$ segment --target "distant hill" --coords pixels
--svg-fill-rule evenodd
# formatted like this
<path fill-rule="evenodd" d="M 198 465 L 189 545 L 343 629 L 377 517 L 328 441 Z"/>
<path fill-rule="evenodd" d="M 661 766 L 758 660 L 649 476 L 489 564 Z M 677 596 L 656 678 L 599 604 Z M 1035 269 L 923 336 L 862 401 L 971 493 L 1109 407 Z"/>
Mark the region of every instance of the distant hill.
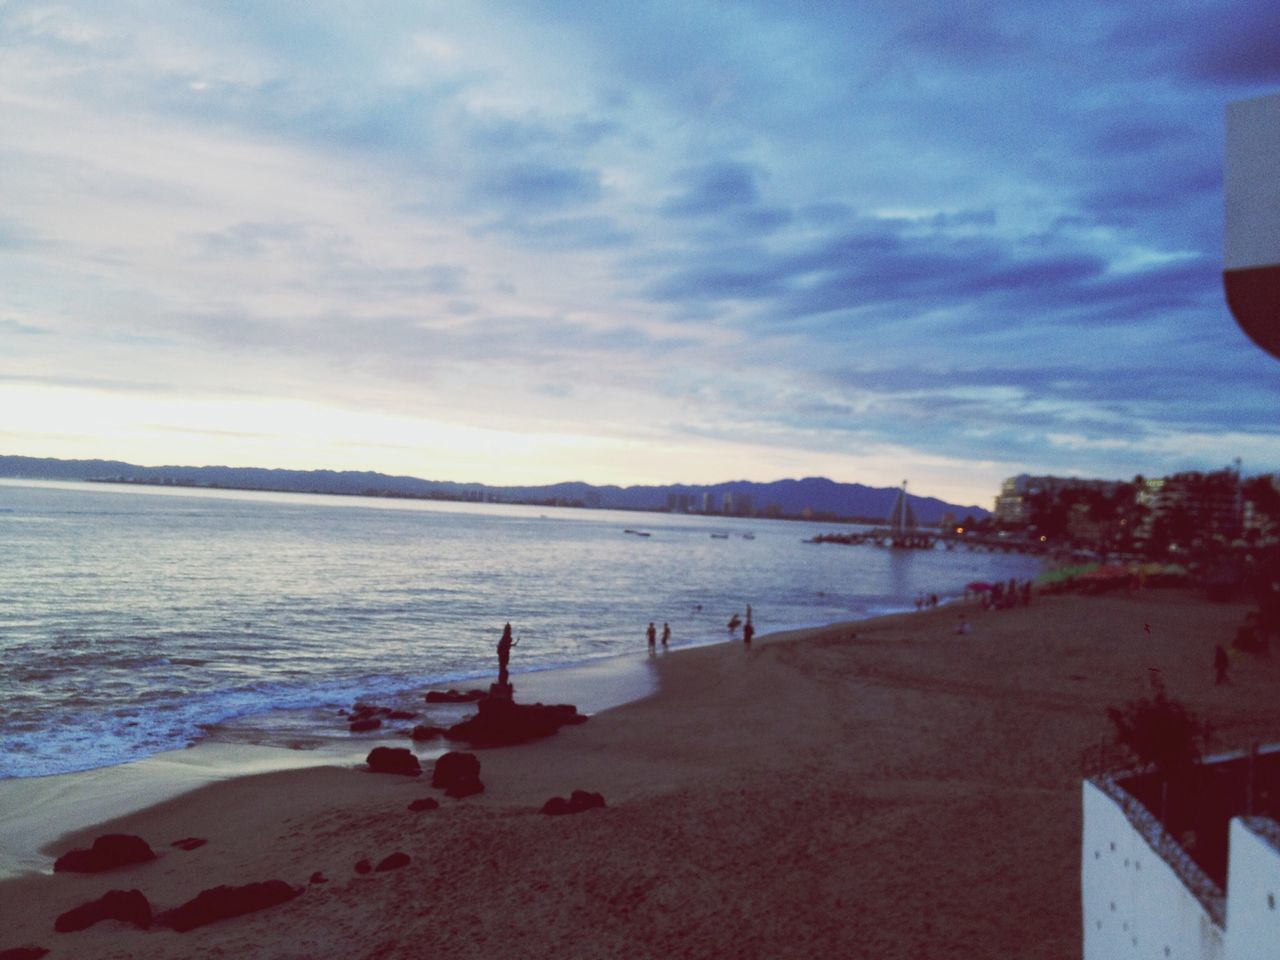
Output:
<path fill-rule="evenodd" d="M 116 482 L 179 486 L 472 501 L 513 502 L 653 511 L 673 508 L 701 513 L 704 503 L 712 505 L 709 512 L 722 513 L 728 495 L 731 511 L 785 517 L 811 516 L 821 519 L 859 519 L 878 523 L 888 516 L 898 489 L 839 483 L 823 478 L 788 479 L 767 483 L 736 481 L 707 485 L 597 486 L 577 481 L 538 486 L 498 486 L 430 480 L 365 471 L 293 470 L 215 466 L 141 466 L 118 461 L 61 459 L 0 456 L 0 476 L 13 478 Z M 975 505 L 954 505 L 933 497 L 909 496 L 919 523 L 937 524 L 945 513 L 983 518 L 990 512 Z"/>

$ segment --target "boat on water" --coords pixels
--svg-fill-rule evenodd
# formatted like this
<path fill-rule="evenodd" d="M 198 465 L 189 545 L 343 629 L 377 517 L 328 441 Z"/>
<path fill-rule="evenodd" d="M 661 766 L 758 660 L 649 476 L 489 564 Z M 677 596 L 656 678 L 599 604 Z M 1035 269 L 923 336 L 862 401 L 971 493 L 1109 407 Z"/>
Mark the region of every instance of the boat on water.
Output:
<path fill-rule="evenodd" d="M 728 539 L 729 535 L 726 533 L 713 533 L 709 536 L 714 539 Z"/>
<path fill-rule="evenodd" d="M 648 532 L 628 528 L 623 530 L 626 535 L 627 534 L 643 537 L 648 537 L 652 535 Z"/>
<path fill-rule="evenodd" d="M 741 535 L 743 539 L 750 540 L 754 540 L 756 536 L 752 533 L 748 532 Z"/>

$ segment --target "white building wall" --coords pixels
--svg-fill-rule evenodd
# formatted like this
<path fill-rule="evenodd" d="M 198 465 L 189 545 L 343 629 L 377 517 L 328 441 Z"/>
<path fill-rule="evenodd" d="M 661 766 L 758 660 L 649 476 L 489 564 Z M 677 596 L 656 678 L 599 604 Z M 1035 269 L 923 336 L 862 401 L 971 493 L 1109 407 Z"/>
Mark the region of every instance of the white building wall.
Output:
<path fill-rule="evenodd" d="M 1227 891 L 1227 913 L 1226 960 L 1276 960 L 1280 955 L 1280 826 L 1268 818 L 1234 818 L 1231 823 Z"/>
<path fill-rule="evenodd" d="M 1109 792 L 1097 782 L 1086 780 L 1083 785 L 1083 833 L 1081 878 L 1084 960 L 1226 960 L 1223 929 L 1211 914 L 1216 889 L 1171 840 L 1151 815 L 1130 798 L 1128 805 L 1112 793 L 1127 797 L 1115 788 Z M 1154 850 L 1158 845 L 1178 863 L 1177 870 Z M 1189 890 L 1188 879 L 1202 892 L 1204 903 Z M 1267 955 L 1274 960 L 1280 952 Z"/>

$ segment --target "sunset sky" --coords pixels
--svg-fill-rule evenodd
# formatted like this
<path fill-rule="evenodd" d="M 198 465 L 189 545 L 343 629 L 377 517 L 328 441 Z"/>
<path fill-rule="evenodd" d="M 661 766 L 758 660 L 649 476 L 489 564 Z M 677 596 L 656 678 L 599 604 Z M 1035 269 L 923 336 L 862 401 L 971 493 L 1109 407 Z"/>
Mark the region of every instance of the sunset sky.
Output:
<path fill-rule="evenodd" d="M 886 485 L 988 507 L 1001 478 L 1023 471 L 1119 478 L 1222 467 L 1241 456 L 1246 474 L 1280 469 L 1280 365 L 1248 342 L 1225 309 L 1221 287 L 1223 116 L 1227 102 L 1280 90 L 1280 7 L 1273 2 L 1064 3 L 738 2 L 184 2 L 0 3 L 0 453 L 164 463 L 373 470 L 480 483 L 703 483 L 808 476 Z"/>

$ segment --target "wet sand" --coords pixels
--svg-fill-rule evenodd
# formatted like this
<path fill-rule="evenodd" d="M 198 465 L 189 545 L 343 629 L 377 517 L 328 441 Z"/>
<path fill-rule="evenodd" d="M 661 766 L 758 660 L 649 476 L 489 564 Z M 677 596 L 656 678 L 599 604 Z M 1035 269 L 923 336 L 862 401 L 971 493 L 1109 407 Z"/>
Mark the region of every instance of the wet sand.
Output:
<path fill-rule="evenodd" d="M 479 751 L 485 793 L 454 802 L 421 780 L 369 774 L 350 766 L 283 771 L 222 781 L 58 840 L 53 851 L 86 845 L 100 832 L 137 832 L 162 855 L 159 861 L 98 876 L 40 875 L 0 882 L 0 949 L 37 942 L 55 957 L 698 957 L 1078 957 L 1081 754 L 1109 733 L 1104 708 L 1146 693 L 1150 667 L 1161 669 L 1169 691 L 1215 724 L 1220 749 L 1280 737 L 1280 716 L 1274 706 L 1280 661 L 1235 658 L 1231 686 L 1213 686 L 1212 648 L 1229 640 L 1246 607 L 1208 604 L 1186 591 L 1149 591 L 1137 597 L 1048 597 L 1009 612 L 955 607 L 757 639 L 752 650 L 728 643 L 657 656 L 658 692 L 530 746 Z M 182 934 L 103 923 L 81 933 L 54 934 L 53 917 L 110 889 L 140 888 L 157 908 L 171 907 L 212 885 L 279 878 L 304 886 L 315 870 L 329 878 L 283 906 Z M 544 800 L 579 788 L 603 793 L 609 807 L 563 818 L 538 813 Z M 400 850 L 412 858 L 402 870 L 361 876 L 352 867 Z M 440 798 L 440 810 L 413 814 L 406 805 L 424 795 Z M 168 845 L 190 835 L 209 843 L 188 853 Z M 953 633 L 961 612 L 974 624 L 967 637 Z"/>

